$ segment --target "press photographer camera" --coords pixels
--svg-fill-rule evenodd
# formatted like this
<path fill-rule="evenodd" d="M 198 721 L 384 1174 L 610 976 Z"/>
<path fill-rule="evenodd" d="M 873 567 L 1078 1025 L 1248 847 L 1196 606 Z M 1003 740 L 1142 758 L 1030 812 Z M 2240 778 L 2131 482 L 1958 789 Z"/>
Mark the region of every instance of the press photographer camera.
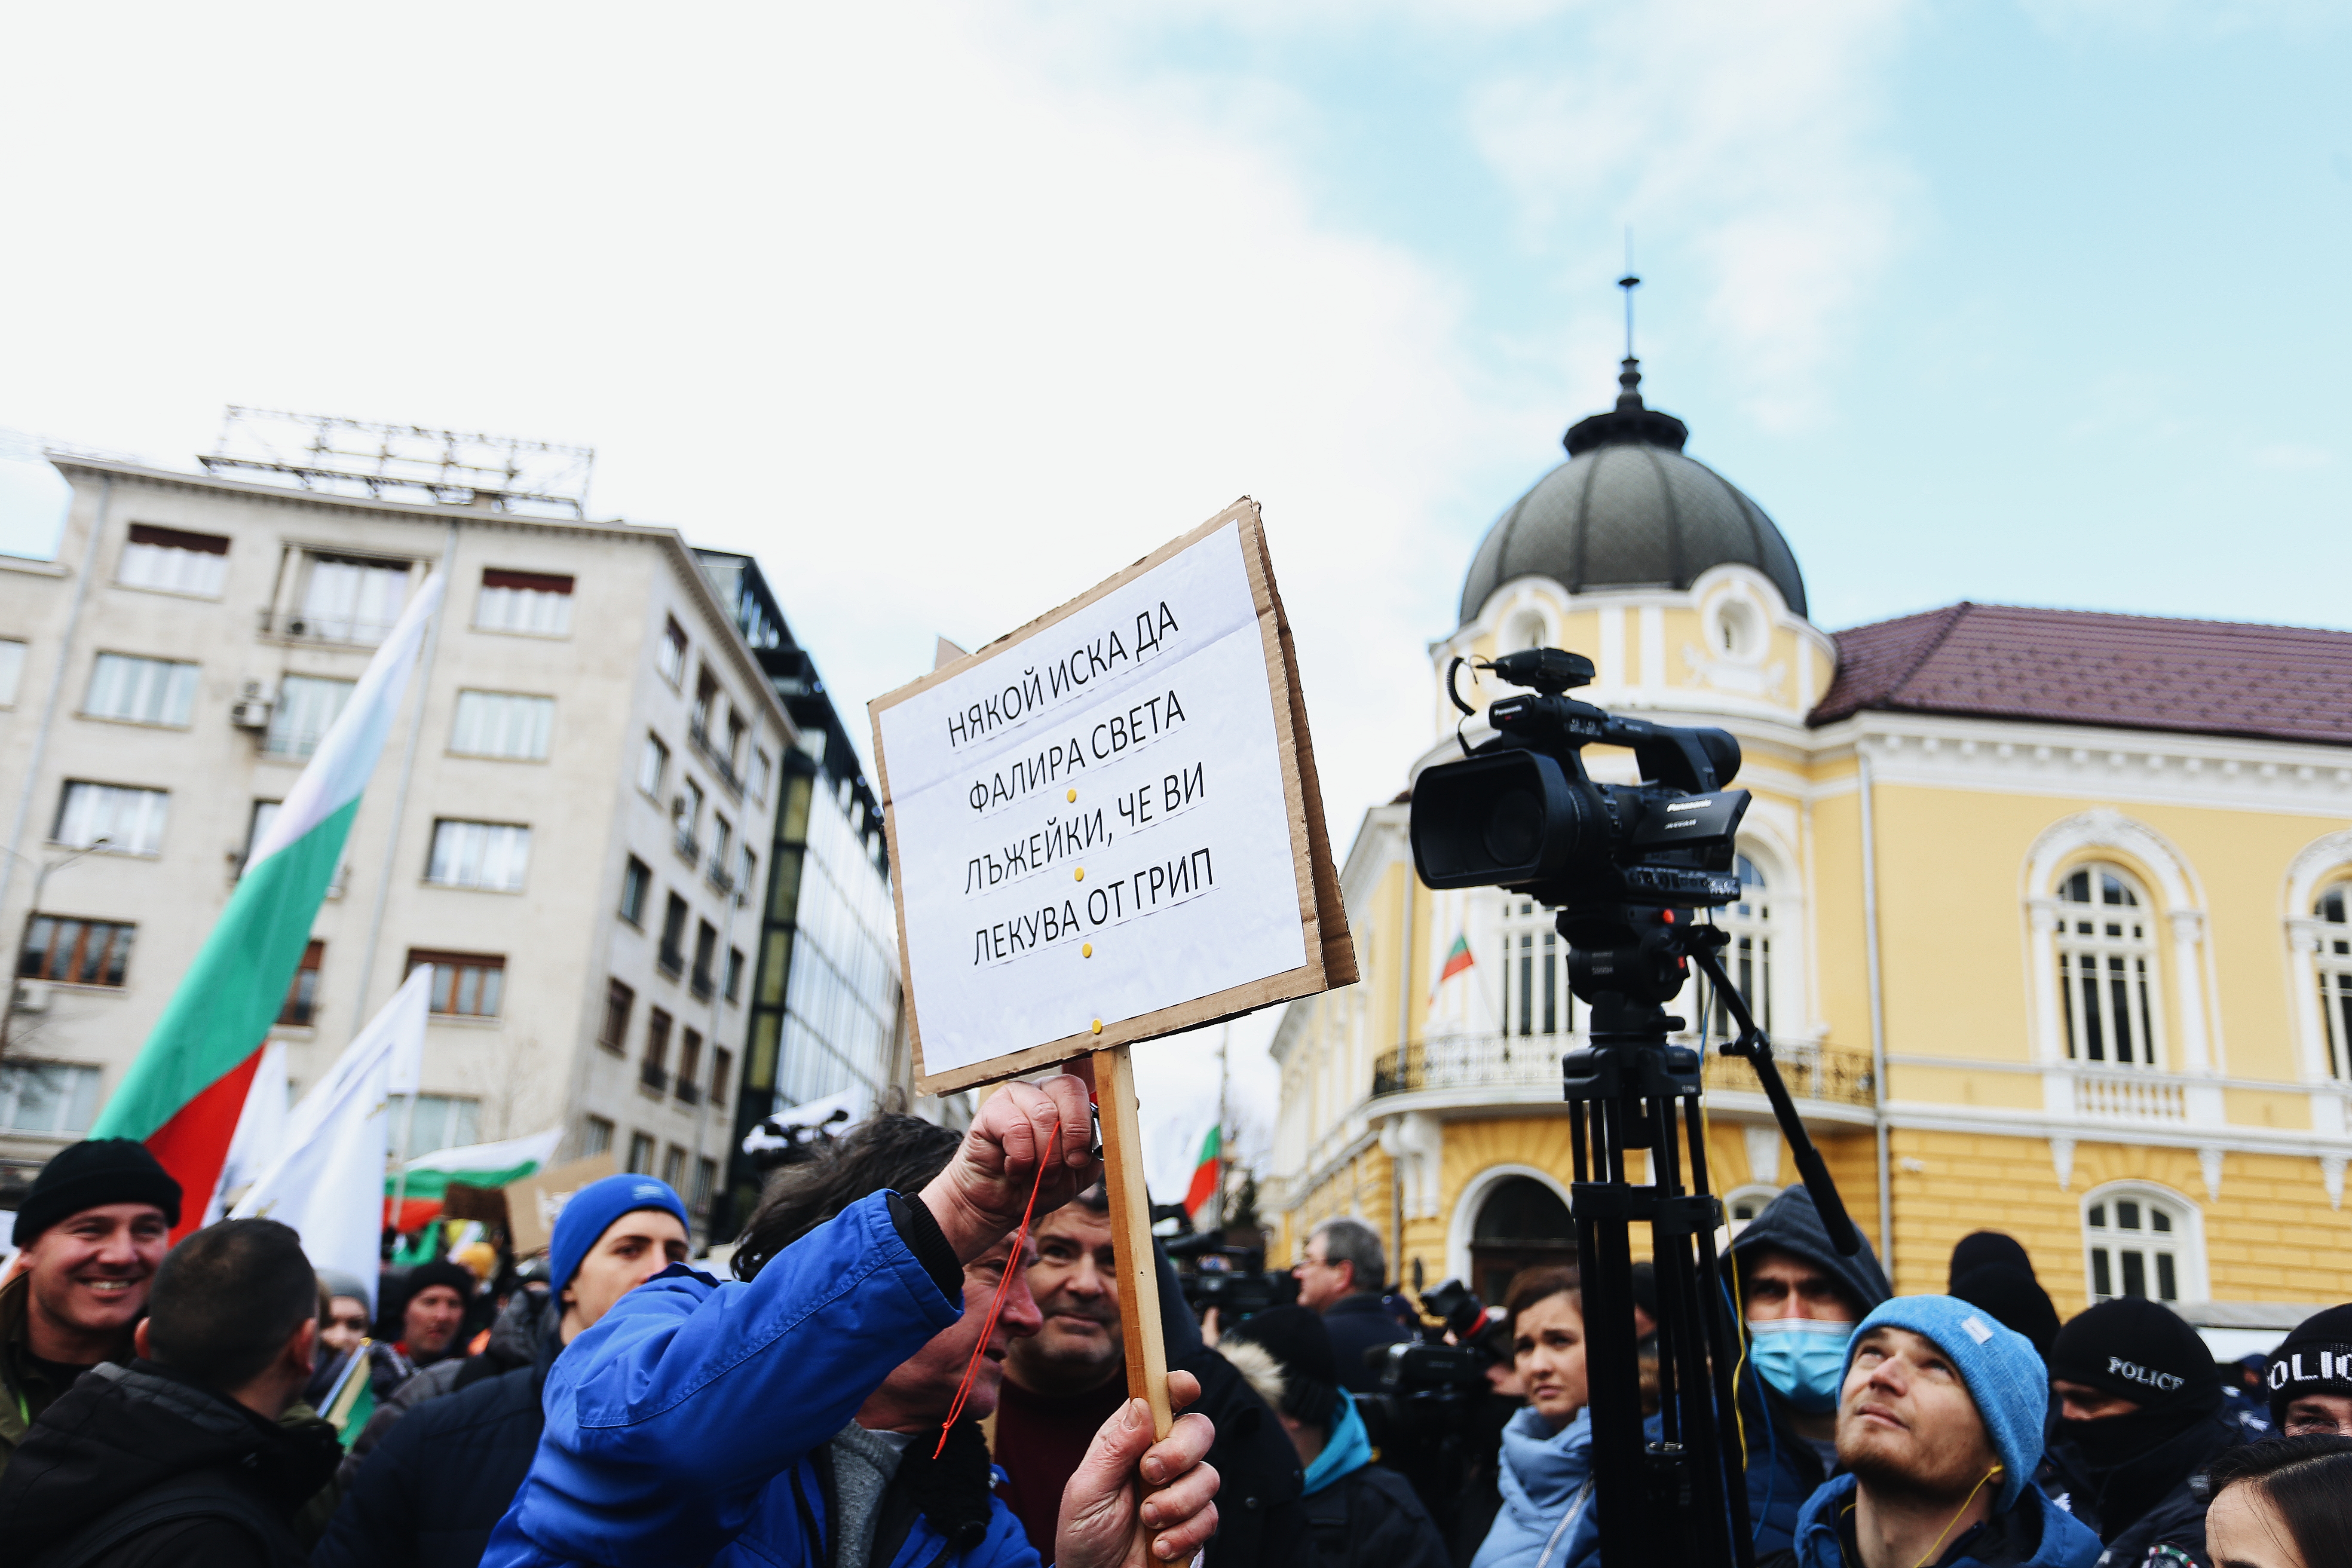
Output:
<path fill-rule="evenodd" d="M 1438 1320 L 1437 1328 L 1423 1324 L 1414 1341 L 1388 1346 L 1380 1363 L 1377 1393 L 1357 1396 L 1356 1405 L 1381 1462 L 1409 1481 L 1444 1539 L 1454 1542 L 1462 1532 L 1463 1512 L 1475 1489 L 1469 1485 L 1474 1472 L 1491 1464 L 1501 1429 L 1517 1401 L 1495 1394 L 1487 1369 L 1508 1361 L 1508 1346 L 1496 1344 L 1500 1315 L 1478 1300 L 1460 1279 L 1450 1279 L 1421 1295 L 1423 1312 Z"/>
<path fill-rule="evenodd" d="M 1495 886 L 1556 908 L 1573 992 L 1589 1005 L 1589 1045 L 1563 1058 L 1591 1428 L 1593 1495 L 1604 1562 L 1748 1566 L 1754 1557 L 1732 1382 L 1739 1348 L 1714 1247 L 1722 1210 L 1707 1187 L 1699 1054 L 1669 1039 L 1687 1025 L 1663 1011 L 1699 973 L 1739 1030 L 1721 1049 L 1752 1065 L 1834 1247 L 1851 1257 L 1861 1245 L 1772 1062 L 1769 1041 L 1718 960 L 1727 934 L 1696 914 L 1738 900 L 1737 832 L 1751 797 L 1727 785 L 1742 762 L 1738 742 L 1724 730 L 1673 727 L 1622 717 L 1565 695 L 1594 679 L 1590 659 L 1546 647 L 1477 664 L 1528 693 L 1493 702 L 1486 714 L 1495 734 L 1459 760 L 1425 768 L 1412 789 L 1409 836 L 1420 879 L 1435 890 Z M 1649 1225 L 1656 1269 L 1656 1429 L 1645 1434 L 1630 1228 Z M 1641 782 L 1600 784 L 1586 770 L 1583 749 L 1595 743 L 1631 749 Z M 1464 658 L 1448 668 L 1448 694 L 1466 718 L 1476 714 L 1454 687 Z M 1646 1163 L 1648 1183 L 1628 1180 Z"/>
<path fill-rule="evenodd" d="M 1171 1238 L 1163 1248 L 1179 1268 L 1178 1278 L 1186 1303 L 1197 1318 L 1209 1308 L 1218 1309 L 1220 1323 L 1231 1326 L 1271 1307 L 1295 1304 L 1298 1282 L 1286 1271 L 1265 1271 L 1264 1248 L 1226 1245 L 1222 1229 Z"/>

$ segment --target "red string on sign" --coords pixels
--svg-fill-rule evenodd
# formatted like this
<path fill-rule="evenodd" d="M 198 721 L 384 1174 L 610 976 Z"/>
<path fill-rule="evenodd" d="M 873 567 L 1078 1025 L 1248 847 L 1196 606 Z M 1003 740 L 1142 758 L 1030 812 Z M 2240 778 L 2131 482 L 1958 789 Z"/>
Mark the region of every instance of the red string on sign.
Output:
<path fill-rule="evenodd" d="M 1018 1227 L 1013 1237 L 1004 1272 L 995 1290 L 980 1335 L 941 1430 L 941 1436 L 934 1451 L 935 1461 L 940 1454 L 976 1381 L 978 1368 L 992 1338 L 1005 1294 L 1005 1287 L 1013 1269 L 1021 1268 L 1026 1237 L 1045 1170 L 1052 1156 L 1040 1149 L 1036 1178 Z"/>

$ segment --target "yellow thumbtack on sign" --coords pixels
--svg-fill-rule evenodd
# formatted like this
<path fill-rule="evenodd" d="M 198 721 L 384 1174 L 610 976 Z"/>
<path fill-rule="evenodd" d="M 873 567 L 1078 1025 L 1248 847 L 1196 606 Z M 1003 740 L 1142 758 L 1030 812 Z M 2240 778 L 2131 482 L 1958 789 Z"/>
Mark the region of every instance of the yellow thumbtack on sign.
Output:
<path fill-rule="evenodd" d="M 1098 1035 L 1102 1032 L 1103 1026 L 1100 1019 L 1093 1020 L 1092 1028 L 1092 1033 Z"/>
<path fill-rule="evenodd" d="M 1090 958 L 1092 953 L 1091 942 L 1082 944 L 1082 957 Z"/>
<path fill-rule="evenodd" d="M 1066 791 L 1066 801 L 1074 803 L 1076 797 L 1076 793 L 1074 787 Z"/>
<path fill-rule="evenodd" d="M 1084 879 L 1084 871 L 1082 867 L 1076 868 L 1075 872 L 1075 880 L 1082 882 Z"/>

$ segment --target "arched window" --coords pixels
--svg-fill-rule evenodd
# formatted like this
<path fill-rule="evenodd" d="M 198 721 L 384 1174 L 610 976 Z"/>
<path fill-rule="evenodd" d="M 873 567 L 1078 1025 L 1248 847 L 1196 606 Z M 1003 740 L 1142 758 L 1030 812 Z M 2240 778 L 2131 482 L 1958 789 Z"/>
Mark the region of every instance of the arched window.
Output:
<path fill-rule="evenodd" d="M 1770 899 L 1765 874 L 1752 859 L 1743 854 L 1737 858 L 1737 870 L 1742 885 L 1741 900 L 1720 910 L 1716 919 L 1731 935 L 1722 952 L 1722 963 L 1759 1025 L 1769 1032 L 1773 1028 L 1772 987 L 1772 919 Z M 1714 999 L 1713 1033 L 1727 1038 L 1736 1032 L 1728 1010 L 1719 997 Z"/>
<path fill-rule="evenodd" d="M 2084 1214 L 2090 1296 L 2095 1301 L 2127 1296 L 2179 1303 L 2200 1279 L 2196 1218 L 2191 1207 L 2176 1197 L 2134 1185 L 2092 1192 L 2086 1198 Z"/>
<path fill-rule="evenodd" d="M 2155 1067 L 2158 1063 L 2157 1010 L 2151 997 L 2157 952 L 2150 931 L 2148 903 L 2128 874 L 2111 865 L 2095 864 L 2076 868 L 2061 885 L 2056 948 L 2061 1002 L 2068 1056 L 2076 1060 Z"/>
<path fill-rule="evenodd" d="M 1504 640 L 1506 654 L 1545 646 L 1546 633 L 1545 618 L 1539 611 L 1531 608 L 1522 610 L 1511 616 Z"/>
<path fill-rule="evenodd" d="M 1736 1237 L 1781 1194 L 1781 1189 L 1766 1184 L 1750 1184 L 1737 1187 L 1724 1196 L 1723 1202 L 1728 1233 Z"/>
<path fill-rule="evenodd" d="M 1566 942 L 1558 935 L 1551 910 L 1528 899 L 1511 898 L 1507 903 L 1503 928 L 1503 1032 L 1507 1037 L 1547 1037 L 1571 1033 L 1574 1026 L 1574 999 L 1568 986 Z"/>
<path fill-rule="evenodd" d="M 2347 919 L 2347 906 L 2352 904 L 2352 881 L 2341 881 L 2323 890 L 2315 902 L 2313 914 L 2319 924 L 2315 965 L 2331 1075 L 2340 1079 L 2352 1079 L 2352 919 Z"/>
<path fill-rule="evenodd" d="M 1549 1185 L 1530 1176 L 1514 1175 L 1497 1182 L 1481 1202 L 1474 1225 L 1471 1247 L 1475 1290 L 1482 1300 L 1494 1305 L 1504 1301 L 1515 1275 L 1525 1268 L 1573 1263 L 1576 1259 L 1575 1231 L 1569 1206 Z"/>

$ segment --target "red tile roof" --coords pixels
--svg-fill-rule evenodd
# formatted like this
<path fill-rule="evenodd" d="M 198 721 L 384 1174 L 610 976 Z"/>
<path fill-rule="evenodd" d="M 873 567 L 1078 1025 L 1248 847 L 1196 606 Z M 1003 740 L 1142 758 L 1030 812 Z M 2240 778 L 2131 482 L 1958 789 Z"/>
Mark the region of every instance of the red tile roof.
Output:
<path fill-rule="evenodd" d="M 1963 602 L 1944 608 L 1836 633 L 1841 665 L 1832 688 L 1809 719 L 1817 727 L 1864 710 L 1942 713 L 2352 745 L 2352 632 L 1984 605 Z"/>

